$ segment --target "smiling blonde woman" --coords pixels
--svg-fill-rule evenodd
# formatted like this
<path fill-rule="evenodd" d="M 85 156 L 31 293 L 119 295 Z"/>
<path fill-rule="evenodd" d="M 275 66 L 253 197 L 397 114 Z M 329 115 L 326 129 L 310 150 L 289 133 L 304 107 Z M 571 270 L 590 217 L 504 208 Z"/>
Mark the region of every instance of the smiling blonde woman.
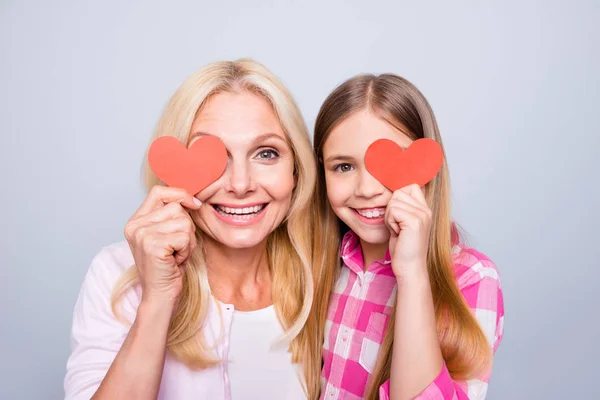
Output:
<path fill-rule="evenodd" d="M 215 136 L 223 142 L 228 152 L 228 163 L 224 173 L 218 180 L 193 197 L 183 190 L 162 185 L 146 164 L 147 197 L 125 226 L 126 241 L 103 248 L 91 263 L 75 307 L 72 331 L 72 348 L 64 384 L 67 399 L 120 399 L 143 398 L 178 399 L 272 399 L 314 397 L 320 368 L 319 355 L 307 347 L 309 333 L 303 328 L 310 310 L 313 291 L 311 268 L 311 202 L 316 176 L 316 166 L 307 130 L 298 107 L 283 84 L 263 66 L 251 60 L 211 63 L 187 79 L 170 100 L 158 124 L 154 137 L 173 136 L 187 145 L 206 135 Z"/>

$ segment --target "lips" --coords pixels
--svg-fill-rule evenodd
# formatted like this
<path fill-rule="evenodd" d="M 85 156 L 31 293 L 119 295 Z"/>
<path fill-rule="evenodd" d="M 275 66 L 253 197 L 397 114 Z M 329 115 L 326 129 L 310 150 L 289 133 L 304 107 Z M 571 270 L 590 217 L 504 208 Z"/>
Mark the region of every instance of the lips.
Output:
<path fill-rule="evenodd" d="M 216 216 L 222 221 L 235 226 L 245 226 L 253 224 L 261 220 L 269 203 L 255 203 L 253 204 L 238 205 L 230 204 L 212 204 Z"/>
<path fill-rule="evenodd" d="M 258 214 L 267 204 L 263 204 L 251 206 L 247 206 L 233 207 L 216 204 L 212 206 L 220 213 L 226 215 L 241 215 L 245 216 L 249 215 Z"/>
<path fill-rule="evenodd" d="M 385 207 L 379 207 L 375 208 L 370 208 L 354 209 L 357 213 L 363 217 L 370 219 L 375 219 L 383 217 L 385 213 Z"/>

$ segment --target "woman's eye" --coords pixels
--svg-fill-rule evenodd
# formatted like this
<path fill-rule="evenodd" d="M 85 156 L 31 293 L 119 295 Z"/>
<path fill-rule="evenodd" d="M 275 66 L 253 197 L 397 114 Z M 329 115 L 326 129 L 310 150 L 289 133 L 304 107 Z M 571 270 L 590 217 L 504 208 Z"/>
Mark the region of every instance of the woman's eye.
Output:
<path fill-rule="evenodd" d="M 334 171 L 343 173 L 346 172 L 353 170 L 353 166 L 352 165 L 347 163 L 343 163 L 336 166 L 335 165 Z"/>
<path fill-rule="evenodd" d="M 279 153 L 272 149 L 264 149 L 266 150 L 262 150 L 258 153 L 257 157 L 261 159 L 271 159 L 275 158 L 279 156 Z"/>

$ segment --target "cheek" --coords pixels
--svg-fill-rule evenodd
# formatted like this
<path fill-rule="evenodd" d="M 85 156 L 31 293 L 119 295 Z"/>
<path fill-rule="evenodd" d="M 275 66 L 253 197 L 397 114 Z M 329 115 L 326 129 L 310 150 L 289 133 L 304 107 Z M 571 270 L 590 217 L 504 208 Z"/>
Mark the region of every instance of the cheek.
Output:
<path fill-rule="evenodd" d="M 333 208 L 342 207 L 351 195 L 351 189 L 349 193 L 348 183 L 338 177 L 332 176 L 328 173 L 325 180 L 326 184 L 328 200 Z"/>
<path fill-rule="evenodd" d="M 295 186 L 294 170 L 293 163 L 284 163 L 272 166 L 269 168 L 262 168 L 259 170 L 255 171 L 255 178 L 257 183 L 264 189 L 276 200 L 287 200 L 291 199 L 292 193 Z"/>
<path fill-rule="evenodd" d="M 223 185 L 222 181 L 220 180 L 224 179 L 222 177 L 195 195 L 196 198 L 203 202 L 215 195 Z"/>
<path fill-rule="evenodd" d="M 195 224 L 201 231 L 206 232 L 206 226 L 205 221 L 208 216 L 213 213 L 212 209 L 207 208 L 212 206 L 204 206 L 199 210 L 195 210 L 190 212 L 190 215 Z"/>

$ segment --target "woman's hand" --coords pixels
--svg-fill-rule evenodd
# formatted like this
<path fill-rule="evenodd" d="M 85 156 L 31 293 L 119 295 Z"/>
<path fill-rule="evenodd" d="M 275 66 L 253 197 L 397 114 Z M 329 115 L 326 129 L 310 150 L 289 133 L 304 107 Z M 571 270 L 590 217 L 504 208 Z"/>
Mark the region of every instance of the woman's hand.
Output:
<path fill-rule="evenodd" d="M 393 271 L 397 278 L 411 277 L 417 274 L 427 274 L 427 259 L 432 212 L 428 206 L 421 188 L 417 185 L 413 184 L 395 191 L 387 206 L 385 214 L 385 222 L 391 233 L 389 247 Z"/>
<path fill-rule="evenodd" d="M 196 248 L 195 226 L 188 210 L 198 210 L 201 205 L 200 201 L 182 189 L 159 186 L 154 186 L 144 202 L 127 223 L 125 229 L 125 236 L 131 249 L 139 274 L 142 291 L 142 301 L 151 302 L 156 300 L 160 303 L 166 303 L 174 306 L 179 298 L 182 288 L 183 269 L 186 262 Z"/>

